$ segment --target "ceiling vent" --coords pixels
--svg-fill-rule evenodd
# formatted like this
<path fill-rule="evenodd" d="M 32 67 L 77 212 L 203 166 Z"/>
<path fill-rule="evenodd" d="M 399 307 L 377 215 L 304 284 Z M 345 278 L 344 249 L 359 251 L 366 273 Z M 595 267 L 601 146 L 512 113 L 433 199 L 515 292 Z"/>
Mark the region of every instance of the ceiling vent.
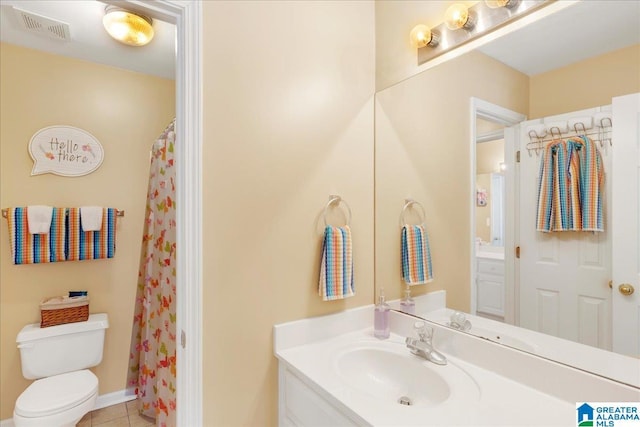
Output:
<path fill-rule="evenodd" d="M 63 41 L 69 41 L 71 40 L 70 36 L 69 25 L 63 22 L 50 18 L 46 17 L 13 7 L 18 23 L 23 30 L 45 36 L 52 39 Z"/>

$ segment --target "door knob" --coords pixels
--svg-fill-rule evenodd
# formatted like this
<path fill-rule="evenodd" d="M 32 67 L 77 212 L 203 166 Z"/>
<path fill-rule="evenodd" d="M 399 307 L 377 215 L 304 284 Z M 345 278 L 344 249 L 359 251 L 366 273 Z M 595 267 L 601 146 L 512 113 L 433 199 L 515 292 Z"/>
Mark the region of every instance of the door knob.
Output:
<path fill-rule="evenodd" d="M 635 289 L 634 288 L 631 284 L 620 284 L 618 288 L 620 293 L 624 295 L 628 296 L 634 293 Z"/>

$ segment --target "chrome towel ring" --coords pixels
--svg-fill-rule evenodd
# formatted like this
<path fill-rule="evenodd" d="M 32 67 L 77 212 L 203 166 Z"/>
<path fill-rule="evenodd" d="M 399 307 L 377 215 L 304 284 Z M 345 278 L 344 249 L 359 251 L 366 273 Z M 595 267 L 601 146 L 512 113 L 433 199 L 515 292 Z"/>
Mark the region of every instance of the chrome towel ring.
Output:
<path fill-rule="evenodd" d="M 408 225 L 404 218 L 406 211 L 414 205 L 419 208 L 420 212 L 420 223 L 417 225 L 421 225 L 425 224 L 426 213 L 424 207 L 418 202 L 412 199 L 405 199 L 405 203 L 403 206 L 400 217 L 400 226 Z"/>
<path fill-rule="evenodd" d="M 327 221 L 327 213 L 332 204 L 340 205 L 342 204 L 346 208 L 347 214 L 346 226 L 350 226 L 351 218 L 352 214 L 349 206 L 340 196 L 336 195 L 330 195 L 328 203 L 326 204 L 323 212 L 323 216 L 325 227 L 329 225 Z"/>

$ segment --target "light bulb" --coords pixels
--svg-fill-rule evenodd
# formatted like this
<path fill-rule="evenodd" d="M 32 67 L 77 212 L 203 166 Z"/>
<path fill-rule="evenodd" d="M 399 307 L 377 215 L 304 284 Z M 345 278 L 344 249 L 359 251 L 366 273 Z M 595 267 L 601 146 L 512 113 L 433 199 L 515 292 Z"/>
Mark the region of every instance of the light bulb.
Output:
<path fill-rule="evenodd" d="M 154 35 L 154 31 L 152 26 L 152 22 L 150 18 L 111 6 L 107 6 L 105 14 L 103 18 L 103 24 L 108 33 L 115 39 L 125 44 L 136 46 L 142 46 L 150 42 Z"/>
<path fill-rule="evenodd" d="M 475 19 L 464 4 L 457 3 L 450 6 L 447 10 L 445 14 L 445 24 L 450 30 L 454 30 L 462 28 L 469 30 L 472 29 L 475 24 Z"/>
<path fill-rule="evenodd" d="M 410 39 L 411 45 L 415 48 L 420 48 L 428 45 L 433 47 L 438 45 L 438 39 L 437 33 L 432 32 L 428 26 L 421 24 L 415 26 L 412 30 L 410 34 Z"/>

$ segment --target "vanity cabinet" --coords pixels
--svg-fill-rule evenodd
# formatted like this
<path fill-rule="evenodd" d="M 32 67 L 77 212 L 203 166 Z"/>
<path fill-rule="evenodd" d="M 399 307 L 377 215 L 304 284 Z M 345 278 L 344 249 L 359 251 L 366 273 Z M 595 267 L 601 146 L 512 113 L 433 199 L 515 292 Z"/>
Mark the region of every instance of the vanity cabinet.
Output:
<path fill-rule="evenodd" d="M 476 273 L 477 295 L 477 312 L 487 314 L 504 318 L 504 260 L 495 258 L 476 257 L 477 270 Z"/>
<path fill-rule="evenodd" d="M 324 426 L 353 426 L 364 425 L 359 422 L 353 421 L 337 407 L 333 405 L 307 384 L 292 370 L 284 363 L 280 361 L 279 366 L 279 427 Z"/>

